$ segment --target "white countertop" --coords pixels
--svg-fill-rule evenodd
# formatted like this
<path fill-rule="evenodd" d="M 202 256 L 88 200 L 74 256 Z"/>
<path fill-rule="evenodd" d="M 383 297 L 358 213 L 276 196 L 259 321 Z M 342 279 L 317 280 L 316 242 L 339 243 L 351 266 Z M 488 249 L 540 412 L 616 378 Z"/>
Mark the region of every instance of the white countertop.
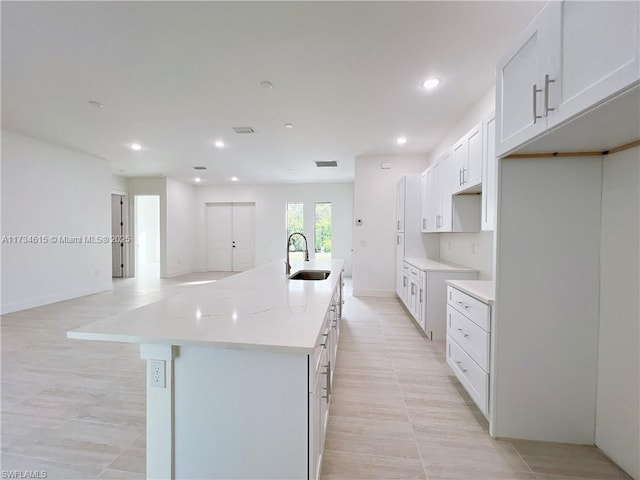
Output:
<path fill-rule="evenodd" d="M 404 258 L 404 261 L 412 265 L 420 270 L 426 271 L 447 272 L 477 272 L 477 270 L 475 269 L 460 265 L 445 263 L 423 258 Z"/>
<path fill-rule="evenodd" d="M 494 281 L 474 280 L 447 280 L 446 283 L 481 301 L 493 306 L 495 297 L 494 292 Z"/>
<path fill-rule="evenodd" d="M 312 353 L 343 266 L 343 260 L 313 260 L 309 262 L 292 261 L 292 274 L 301 269 L 326 269 L 332 272 L 327 280 L 317 281 L 289 280 L 284 272 L 284 261 L 280 260 L 212 283 L 185 289 L 162 300 L 130 311 L 120 315 L 100 320 L 83 327 L 67 332 L 67 338 L 145 344 L 215 346 L 242 349 L 259 348 L 302 353 Z"/>

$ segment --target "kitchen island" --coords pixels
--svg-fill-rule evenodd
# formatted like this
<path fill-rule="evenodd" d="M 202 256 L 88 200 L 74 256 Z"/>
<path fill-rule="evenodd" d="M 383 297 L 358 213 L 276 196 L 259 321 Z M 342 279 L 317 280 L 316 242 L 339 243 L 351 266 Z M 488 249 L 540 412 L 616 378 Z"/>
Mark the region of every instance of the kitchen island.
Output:
<path fill-rule="evenodd" d="M 332 273 L 324 280 L 291 280 L 284 272 L 284 262 L 280 261 L 237 274 L 214 283 L 186 289 L 163 300 L 68 332 L 68 338 L 140 344 L 140 355 L 147 363 L 147 478 L 209 479 L 220 478 L 318 478 L 321 461 L 341 317 L 343 261 L 338 260 L 292 263 L 292 275 L 299 270 L 328 270 Z"/>

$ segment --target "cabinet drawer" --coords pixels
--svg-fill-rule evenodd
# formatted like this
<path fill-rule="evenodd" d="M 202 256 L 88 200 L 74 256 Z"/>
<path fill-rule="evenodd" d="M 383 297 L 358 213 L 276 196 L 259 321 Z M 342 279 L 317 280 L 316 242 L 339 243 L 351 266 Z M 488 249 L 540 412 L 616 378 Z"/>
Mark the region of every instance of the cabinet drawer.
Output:
<path fill-rule="evenodd" d="M 488 416 L 488 394 L 489 374 L 480 368 L 464 351 L 450 335 L 447 335 L 447 362 L 459 380 L 485 416 Z"/>
<path fill-rule="evenodd" d="M 489 358 L 490 338 L 489 333 L 484 330 L 470 320 L 450 305 L 447 305 L 447 332 L 485 372 L 489 372 Z"/>
<path fill-rule="evenodd" d="M 453 307 L 479 326 L 486 331 L 490 331 L 490 307 L 486 304 L 448 285 L 447 294 L 447 303 Z"/>

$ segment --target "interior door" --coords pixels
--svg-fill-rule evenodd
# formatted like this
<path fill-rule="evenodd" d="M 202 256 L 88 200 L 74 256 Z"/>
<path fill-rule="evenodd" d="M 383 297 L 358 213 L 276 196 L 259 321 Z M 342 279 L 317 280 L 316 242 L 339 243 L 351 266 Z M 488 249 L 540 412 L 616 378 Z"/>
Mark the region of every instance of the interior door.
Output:
<path fill-rule="evenodd" d="M 122 241 L 117 242 L 111 241 L 112 251 L 112 277 L 116 278 L 120 278 L 124 277 L 124 240 L 123 238 L 125 230 L 125 212 L 124 195 L 111 194 L 111 230 L 112 238 Z"/>
<path fill-rule="evenodd" d="M 233 204 L 232 209 L 232 271 L 244 271 L 255 267 L 254 241 L 255 237 L 255 204 Z"/>
<path fill-rule="evenodd" d="M 215 203 L 206 206 L 208 271 L 244 271 L 255 267 L 255 203 Z"/>
<path fill-rule="evenodd" d="M 208 204 L 206 208 L 207 238 L 207 247 L 208 271 L 233 271 L 232 254 L 232 244 L 233 240 L 232 235 L 232 204 L 228 203 L 226 204 Z"/>

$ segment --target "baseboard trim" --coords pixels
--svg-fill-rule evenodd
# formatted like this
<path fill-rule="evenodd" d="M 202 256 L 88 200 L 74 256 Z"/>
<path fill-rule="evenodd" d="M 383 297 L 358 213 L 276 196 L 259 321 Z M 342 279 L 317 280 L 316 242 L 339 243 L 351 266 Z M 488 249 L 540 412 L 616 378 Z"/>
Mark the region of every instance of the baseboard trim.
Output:
<path fill-rule="evenodd" d="M 37 307 L 38 307 L 85 296 L 112 290 L 113 286 L 112 280 L 107 283 L 97 285 L 91 288 L 58 293 L 9 304 L 2 304 L 0 307 L 0 314 L 6 314 Z"/>

